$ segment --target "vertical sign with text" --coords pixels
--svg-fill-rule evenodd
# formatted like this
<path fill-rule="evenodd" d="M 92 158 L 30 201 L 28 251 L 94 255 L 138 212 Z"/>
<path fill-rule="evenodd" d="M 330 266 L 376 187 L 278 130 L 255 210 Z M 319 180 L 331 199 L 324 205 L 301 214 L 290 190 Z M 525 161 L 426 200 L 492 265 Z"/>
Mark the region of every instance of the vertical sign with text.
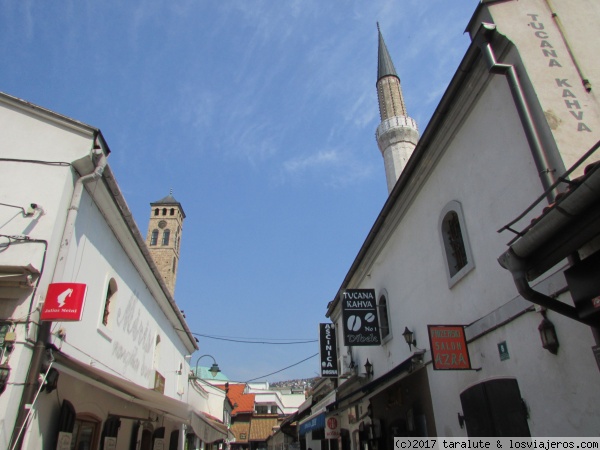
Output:
<path fill-rule="evenodd" d="M 380 345 L 380 333 L 378 325 L 377 308 L 375 293 L 375 289 L 348 289 L 342 292 L 342 316 L 344 331 L 344 344 L 347 346 L 375 346 Z"/>
<path fill-rule="evenodd" d="M 336 337 L 334 324 L 330 323 L 319 323 L 320 347 L 321 377 L 327 377 L 338 378 L 338 365 L 337 356 Z"/>

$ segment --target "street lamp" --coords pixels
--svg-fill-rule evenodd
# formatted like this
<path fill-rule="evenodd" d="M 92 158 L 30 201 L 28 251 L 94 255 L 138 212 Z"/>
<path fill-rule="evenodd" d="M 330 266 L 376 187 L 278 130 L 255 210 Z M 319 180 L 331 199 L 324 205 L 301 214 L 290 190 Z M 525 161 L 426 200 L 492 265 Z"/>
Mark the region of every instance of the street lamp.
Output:
<path fill-rule="evenodd" d="M 214 378 L 220 371 L 221 373 L 220 369 L 213 356 L 208 354 L 207 354 L 200 356 L 197 360 L 195 366 L 195 371 L 196 379 L 198 376 L 198 364 L 200 360 L 201 359 L 205 357 L 210 357 L 213 361 L 213 363 L 209 371 L 213 377 Z"/>
<path fill-rule="evenodd" d="M 403 333 L 402 334 L 405 339 L 406 342 L 409 346 L 409 350 L 413 351 L 412 350 L 412 346 L 416 346 L 416 339 L 414 339 L 414 333 L 406 327 Z"/>

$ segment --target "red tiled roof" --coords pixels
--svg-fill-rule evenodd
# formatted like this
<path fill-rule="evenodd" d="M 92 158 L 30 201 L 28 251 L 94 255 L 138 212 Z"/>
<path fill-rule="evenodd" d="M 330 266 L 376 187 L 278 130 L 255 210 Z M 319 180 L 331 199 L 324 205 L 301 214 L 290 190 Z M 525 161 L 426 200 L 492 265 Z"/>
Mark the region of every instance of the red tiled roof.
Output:
<path fill-rule="evenodd" d="M 244 394 L 246 384 L 229 384 L 229 390 L 227 396 L 234 408 L 232 412 L 232 416 L 242 413 L 254 413 L 254 408 L 255 394 Z"/>

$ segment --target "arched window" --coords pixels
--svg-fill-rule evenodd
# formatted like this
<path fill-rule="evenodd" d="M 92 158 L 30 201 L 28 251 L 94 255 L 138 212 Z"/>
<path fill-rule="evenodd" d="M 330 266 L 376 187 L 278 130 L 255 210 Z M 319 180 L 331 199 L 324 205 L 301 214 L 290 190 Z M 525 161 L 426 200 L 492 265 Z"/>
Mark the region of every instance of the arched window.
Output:
<path fill-rule="evenodd" d="M 111 309 L 115 309 L 114 306 L 115 295 L 117 291 L 117 284 L 114 278 L 111 278 L 108 284 L 106 293 L 104 306 L 103 313 L 102 323 L 105 327 L 109 325 L 109 318 Z M 111 307 L 111 303 L 113 303 L 113 307 Z"/>
<path fill-rule="evenodd" d="M 169 245 L 170 235 L 170 231 L 171 230 L 167 229 L 163 231 L 162 244 L 164 246 Z"/>
<path fill-rule="evenodd" d="M 163 216 L 167 215 L 167 209 L 165 208 L 162 209 L 162 214 Z"/>
<path fill-rule="evenodd" d="M 172 268 L 172 272 L 175 273 L 176 271 L 176 258 L 173 258 Z"/>
<path fill-rule="evenodd" d="M 379 317 L 379 322 L 381 333 L 381 339 L 383 340 L 387 338 L 390 334 L 389 318 L 388 311 L 388 305 L 387 300 L 385 295 L 381 295 L 379 299 L 378 309 Z"/>
<path fill-rule="evenodd" d="M 154 213 L 155 216 L 158 216 L 159 214 L 159 208 L 155 208 Z"/>
<path fill-rule="evenodd" d="M 172 217 L 175 213 L 175 210 L 176 209 L 172 208 L 170 210 L 170 214 Z"/>
<path fill-rule="evenodd" d="M 153 246 L 157 245 L 158 236 L 159 232 L 158 229 L 154 229 L 151 234 L 150 246 Z"/>
<path fill-rule="evenodd" d="M 440 217 L 440 232 L 443 249 L 446 259 L 446 270 L 450 288 L 472 269 L 474 265 L 466 230 L 461 204 L 456 201 L 451 201 L 444 209 Z"/>

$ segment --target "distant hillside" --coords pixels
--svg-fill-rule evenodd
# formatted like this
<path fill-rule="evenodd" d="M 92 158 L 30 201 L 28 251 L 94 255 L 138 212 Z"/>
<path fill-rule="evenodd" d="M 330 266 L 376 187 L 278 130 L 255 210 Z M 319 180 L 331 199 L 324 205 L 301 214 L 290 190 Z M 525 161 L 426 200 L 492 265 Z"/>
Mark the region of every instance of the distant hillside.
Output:
<path fill-rule="evenodd" d="M 313 377 L 314 378 L 299 379 L 287 380 L 283 381 L 271 382 L 269 384 L 270 388 L 292 388 L 297 389 L 302 388 L 304 389 L 312 387 L 317 379 Z"/>

